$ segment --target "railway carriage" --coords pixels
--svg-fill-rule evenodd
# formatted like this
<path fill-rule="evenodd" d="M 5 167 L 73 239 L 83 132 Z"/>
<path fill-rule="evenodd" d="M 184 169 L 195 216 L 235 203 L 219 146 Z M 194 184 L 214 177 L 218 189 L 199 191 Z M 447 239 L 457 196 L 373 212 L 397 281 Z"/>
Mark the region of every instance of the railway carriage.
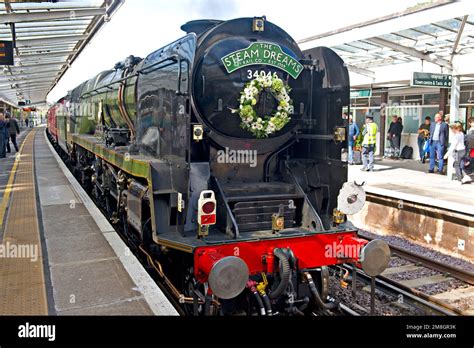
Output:
<path fill-rule="evenodd" d="M 332 309 L 338 305 L 328 301 L 328 266 L 351 262 L 380 273 L 388 262 L 387 246 L 380 242 L 368 243 L 357 236 L 357 231 L 346 219 L 344 213 L 353 212 L 363 204 L 363 191 L 354 184 L 347 184 L 347 163 L 341 160 L 341 150 L 346 147 L 347 124 L 340 116 L 349 103 L 349 80 L 347 70 L 341 58 L 328 48 L 320 47 L 303 54 L 295 41 L 283 30 L 262 16 L 225 21 L 203 20 L 189 22 L 182 26 L 187 35 L 141 59 L 132 56 L 78 86 L 51 108 L 48 117 L 48 130 L 51 140 L 64 155 L 72 171 L 124 237 L 145 256 L 158 273 L 171 293 L 189 314 L 301 314 Z"/>

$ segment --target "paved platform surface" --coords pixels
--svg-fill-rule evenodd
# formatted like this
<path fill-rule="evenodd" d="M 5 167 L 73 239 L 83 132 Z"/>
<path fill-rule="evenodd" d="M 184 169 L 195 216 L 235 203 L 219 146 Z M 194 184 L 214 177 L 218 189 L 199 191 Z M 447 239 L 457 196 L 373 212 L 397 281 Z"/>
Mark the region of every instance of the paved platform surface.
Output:
<path fill-rule="evenodd" d="M 19 159 L 12 167 L 16 172 L 7 205 L 9 209 L 5 219 L 4 236 L 0 248 L 0 315 L 178 315 L 174 309 L 158 287 L 89 198 L 60 161 L 45 138 L 44 128 L 36 128 L 27 136 Z M 23 255 L 11 253 L 15 246 L 17 251 L 23 246 Z"/>
<path fill-rule="evenodd" d="M 9 199 L 9 208 L 4 228 L 0 266 L 0 312 L 7 314 L 41 315 L 47 313 L 46 287 L 43 266 L 44 257 L 40 247 L 41 243 L 38 223 L 37 208 L 35 196 L 33 148 L 35 132 L 33 131 L 27 135 L 19 151 L 21 159 L 17 159 L 13 165 L 11 173 L 14 174 L 14 183 L 8 185 L 4 195 L 5 202 Z M 11 178 L 8 183 L 13 183 Z"/>
<path fill-rule="evenodd" d="M 12 152 L 7 154 L 6 158 L 0 159 L 0 204 L 1 204 L 4 195 L 9 185 L 13 184 L 11 181 L 9 184 L 10 177 L 10 173 L 14 165 L 17 153 L 12 145 L 11 148 Z M 30 128 L 21 128 L 21 132 L 17 139 L 17 143 L 20 148 L 25 137 L 31 130 Z M 2 234 L 3 229 L 2 227 L 7 209 L 9 207 L 3 207 L 0 205 L 0 239 L 2 238 Z"/>
<path fill-rule="evenodd" d="M 427 173 L 428 169 L 428 163 L 422 164 L 416 160 L 380 160 L 375 163 L 375 172 L 364 172 L 360 171 L 361 165 L 355 165 L 349 166 L 349 181 L 366 182 L 364 187 L 367 192 L 383 195 L 403 200 L 432 206 L 466 214 L 474 215 L 474 183 L 462 185 L 457 181 L 451 181 L 444 175 Z"/>

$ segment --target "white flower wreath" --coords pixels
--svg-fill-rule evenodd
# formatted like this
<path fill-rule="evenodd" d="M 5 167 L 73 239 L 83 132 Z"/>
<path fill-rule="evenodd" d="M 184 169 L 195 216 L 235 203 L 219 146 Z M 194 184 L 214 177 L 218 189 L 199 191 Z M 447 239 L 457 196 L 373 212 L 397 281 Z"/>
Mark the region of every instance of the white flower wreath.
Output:
<path fill-rule="evenodd" d="M 290 115 L 293 111 L 292 101 L 289 95 L 290 88 L 275 74 L 266 74 L 262 72 L 260 75 L 246 84 L 244 89 L 241 93 L 239 110 L 232 110 L 233 113 L 238 112 L 242 121 L 240 126 L 244 129 L 249 131 L 258 138 L 264 138 L 282 129 L 291 119 Z M 269 88 L 272 94 L 278 102 L 277 110 L 271 115 L 258 116 L 254 108 L 258 101 L 259 95 L 265 88 Z"/>

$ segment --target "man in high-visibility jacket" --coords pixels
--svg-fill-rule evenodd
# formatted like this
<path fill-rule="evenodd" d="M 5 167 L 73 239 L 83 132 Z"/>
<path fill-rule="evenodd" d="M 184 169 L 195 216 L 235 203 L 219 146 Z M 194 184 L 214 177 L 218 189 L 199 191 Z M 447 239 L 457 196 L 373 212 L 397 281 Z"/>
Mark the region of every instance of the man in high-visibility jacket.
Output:
<path fill-rule="evenodd" d="M 362 132 L 363 137 L 362 148 L 362 156 L 363 168 L 360 169 L 363 171 L 373 171 L 374 161 L 374 155 L 376 143 L 376 135 L 378 131 L 377 124 L 373 120 L 373 116 L 367 114 L 364 128 Z"/>

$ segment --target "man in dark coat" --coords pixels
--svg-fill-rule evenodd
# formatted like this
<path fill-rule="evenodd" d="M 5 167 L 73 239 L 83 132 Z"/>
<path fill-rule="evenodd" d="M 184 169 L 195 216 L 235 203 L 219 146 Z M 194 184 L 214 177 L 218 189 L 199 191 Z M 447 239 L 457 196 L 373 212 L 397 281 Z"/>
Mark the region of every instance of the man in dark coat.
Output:
<path fill-rule="evenodd" d="M 429 173 L 434 173 L 435 161 L 435 153 L 438 160 L 438 169 L 440 174 L 444 173 L 443 172 L 444 164 L 444 150 L 447 143 L 448 138 L 449 130 L 448 124 L 442 121 L 441 115 L 439 113 L 435 115 L 435 122 L 431 123 L 430 128 L 430 160 Z"/>
<path fill-rule="evenodd" d="M 388 133 L 387 137 L 390 143 L 390 146 L 393 158 L 399 158 L 400 152 L 401 134 L 403 129 L 403 125 L 399 122 L 398 117 L 399 116 L 395 115 L 393 116 L 392 117 L 392 121 L 389 127 Z"/>
<path fill-rule="evenodd" d="M 0 158 L 5 158 L 6 156 L 6 145 L 8 141 L 9 137 L 8 129 L 7 126 L 7 122 L 5 121 L 5 117 L 3 113 L 4 112 L 0 112 Z"/>
<path fill-rule="evenodd" d="M 20 134 L 20 131 L 17 120 L 11 117 L 11 116 L 7 111 L 6 116 L 7 122 L 10 139 L 13 144 L 16 151 L 18 153 L 19 149 L 17 144 L 16 139 L 17 134 Z M 9 141 L 7 141 L 7 152 L 10 153 L 11 151 Z"/>

